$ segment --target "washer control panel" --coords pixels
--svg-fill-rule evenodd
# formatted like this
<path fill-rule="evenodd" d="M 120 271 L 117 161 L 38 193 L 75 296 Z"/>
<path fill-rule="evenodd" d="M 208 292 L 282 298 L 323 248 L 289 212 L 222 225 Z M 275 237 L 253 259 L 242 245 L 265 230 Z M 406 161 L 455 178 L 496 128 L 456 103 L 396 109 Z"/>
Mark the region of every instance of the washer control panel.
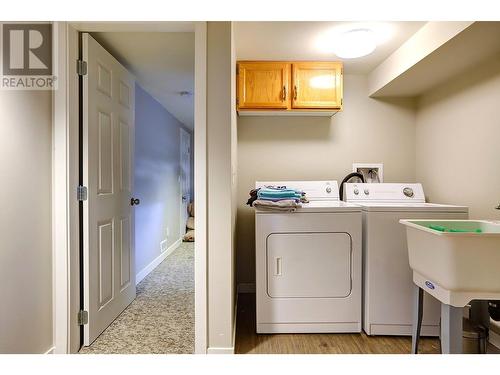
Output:
<path fill-rule="evenodd" d="M 390 202 L 406 202 L 425 203 L 425 196 L 423 190 L 422 185 L 418 183 L 347 183 L 344 187 L 344 200 L 353 202 L 357 201 Z"/>

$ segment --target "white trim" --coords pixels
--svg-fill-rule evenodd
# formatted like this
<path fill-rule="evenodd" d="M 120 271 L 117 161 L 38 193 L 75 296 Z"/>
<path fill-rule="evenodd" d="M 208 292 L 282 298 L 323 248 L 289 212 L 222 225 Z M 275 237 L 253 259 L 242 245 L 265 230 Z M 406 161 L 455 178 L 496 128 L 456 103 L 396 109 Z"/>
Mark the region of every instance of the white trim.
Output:
<path fill-rule="evenodd" d="M 179 247 L 182 242 L 182 238 L 180 238 L 170 246 L 149 264 L 136 274 L 136 285 L 138 284 L 150 273 L 171 254 Z"/>
<path fill-rule="evenodd" d="M 251 293 L 255 293 L 256 291 L 256 287 L 255 283 L 239 283 L 237 287 L 237 293 L 240 294 Z"/>
<path fill-rule="evenodd" d="M 88 32 L 195 32 L 195 23 L 190 21 L 170 21 L 166 22 L 162 21 L 96 21 L 85 21 L 83 22 L 71 22 L 70 25 L 78 30 Z"/>
<path fill-rule="evenodd" d="M 78 238 L 78 202 L 74 199 L 78 178 L 78 79 L 75 62 L 78 57 L 78 31 L 113 31 L 124 30 L 130 27 L 130 31 L 153 31 L 150 23 L 96 23 L 77 22 L 79 23 L 55 22 L 58 32 L 54 35 L 59 49 L 56 57 L 59 70 L 59 89 L 54 91 L 53 118 L 53 205 L 53 273 L 54 307 L 53 316 L 55 352 L 60 353 L 76 352 L 72 347 L 80 340 L 75 311 L 79 308 L 79 285 L 74 278 L 78 275 L 79 249 Z M 198 198 L 195 202 L 197 237 L 195 244 L 195 353 L 206 353 L 207 343 L 207 271 L 206 210 L 207 186 L 206 107 L 206 22 L 195 22 L 195 164 L 194 171 L 195 193 Z M 155 22 L 154 31 L 181 31 L 186 27 L 186 23 Z"/>
<path fill-rule="evenodd" d="M 71 97 L 78 94 L 78 82 L 72 79 L 71 74 L 76 75 L 76 70 L 71 70 L 72 63 L 77 59 L 77 33 L 65 22 L 54 22 L 54 42 L 57 46 L 58 53 L 54 58 L 57 63 L 58 89 L 53 92 L 53 187 L 52 191 L 53 259 L 53 339 L 55 353 L 67 353 L 71 351 L 71 341 L 79 342 L 79 327 L 71 328 L 72 321 L 77 319 L 75 315 L 72 320 L 71 311 L 75 311 L 80 306 L 72 306 L 71 270 L 78 270 L 78 203 L 76 199 L 76 187 L 78 183 L 78 118 L 77 101 L 71 101 Z M 79 288 L 77 284 L 75 293 L 79 293 Z"/>
<path fill-rule="evenodd" d="M 49 349 L 49 350 L 42 354 L 46 355 L 51 354 L 55 354 L 55 348 L 56 350 L 55 346 Z"/>
<path fill-rule="evenodd" d="M 238 294 L 236 294 L 235 299 L 234 314 L 233 327 L 232 342 L 233 346 L 231 347 L 209 347 L 207 350 L 207 354 L 235 354 L 236 337 L 237 321 L 238 296 Z"/>
<path fill-rule="evenodd" d="M 207 354 L 234 354 L 234 346 L 232 347 L 211 347 L 207 348 Z"/>
<path fill-rule="evenodd" d="M 208 252 L 207 229 L 207 131 L 206 123 L 207 99 L 206 93 L 207 77 L 207 22 L 196 22 L 195 27 L 195 92 L 194 96 L 195 106 L 194 157 L 194 190 L 195 220 L 196 235 L 195 250 L 195 354 L 206 354 L 208 343 L 208 308 L 207 291 L 208 287 L 207 276 L 207 256 Z"/>

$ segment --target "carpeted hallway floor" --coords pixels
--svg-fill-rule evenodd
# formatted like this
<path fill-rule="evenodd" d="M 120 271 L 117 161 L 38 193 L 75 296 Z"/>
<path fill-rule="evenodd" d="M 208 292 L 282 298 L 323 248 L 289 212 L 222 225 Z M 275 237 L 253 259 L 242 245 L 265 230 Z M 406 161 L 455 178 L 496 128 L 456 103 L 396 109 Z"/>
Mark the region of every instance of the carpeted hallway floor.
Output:
<path fill-rule="evenodd" d="M 137 353 L 150 354 L 161 354 L 166 353 L 189 354 L 194 352 L 194 243 L 183 243 L 137 286 L 137 297 L 107 329 L 98 337 L 90 347 L 85 347 L 79 352 L 85 354 L 133 354 Z"/>

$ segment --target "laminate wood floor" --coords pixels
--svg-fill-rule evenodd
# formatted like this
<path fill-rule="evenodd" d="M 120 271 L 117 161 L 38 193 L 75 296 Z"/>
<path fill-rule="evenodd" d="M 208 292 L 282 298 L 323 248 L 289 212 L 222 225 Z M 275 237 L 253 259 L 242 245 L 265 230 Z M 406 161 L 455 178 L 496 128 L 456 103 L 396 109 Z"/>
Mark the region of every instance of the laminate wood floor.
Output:
<path fill-rule="evenodd" d="M 239 354 L 359 354 L 409 354 L 411 350 L 411 337 L 384 336 L 368 336 L 364 333 L 356 334 L 255 334 L 255 294 L 239 294 L 238 299 L 237 321 L 235 351 Z M 440 352 L 438 338 L 421 338 L 419 353 L 436 354 Z"/>

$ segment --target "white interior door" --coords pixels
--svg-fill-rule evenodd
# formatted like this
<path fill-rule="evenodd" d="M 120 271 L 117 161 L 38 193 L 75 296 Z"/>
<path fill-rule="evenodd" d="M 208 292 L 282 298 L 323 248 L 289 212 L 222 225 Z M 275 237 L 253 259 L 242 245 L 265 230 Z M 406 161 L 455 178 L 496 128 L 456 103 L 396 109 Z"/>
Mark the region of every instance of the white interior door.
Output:
<path fill-rule="evenodd" d="M 191 200 L 191 189 L 190 185 L 191 173 L 191 137 L 190 133 L 180 127 L 180 179 L 181 201 L 180 228 L 182 237 L 185 233 L 188 216 L 188 205 Z"/>
<path fill-rule="evenodd" d="M 89 317 L 88 322 L 84 327 L 84 345 L 90 345 L 134 299 L 136 294 L 135 280 L 134 233 L 134 218 L 131 206 L 131 194 L 133 187 L 134 101 L 134 77 L 110 54 L 85 32 L 82 36 L 83 58 L 87 63 L 87 73 L 83 79 L 83 180 L 88 189 L 88 198 L 84 203 L 84 305 Z"/>

